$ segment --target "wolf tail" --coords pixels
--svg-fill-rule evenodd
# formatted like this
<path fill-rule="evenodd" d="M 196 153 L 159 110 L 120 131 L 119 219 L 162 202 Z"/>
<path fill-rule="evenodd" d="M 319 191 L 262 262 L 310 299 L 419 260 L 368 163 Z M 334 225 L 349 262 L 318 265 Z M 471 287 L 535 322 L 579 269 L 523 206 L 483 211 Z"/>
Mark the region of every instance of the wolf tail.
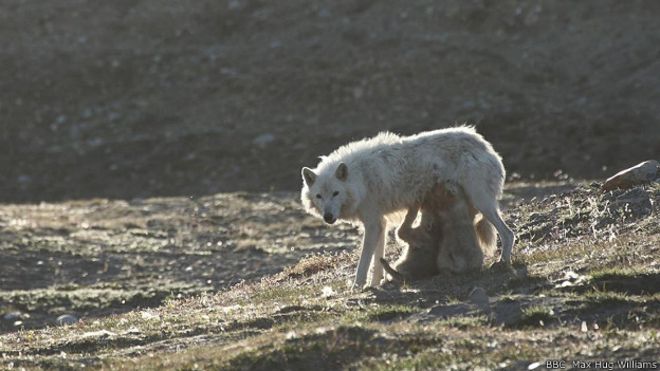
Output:
<path fill-rule="evenodd" d="M 496 250 L 497 240 L 497 236 L 496 231 L 493 225 L 486 219 L 482 215 L 481 219 L 477 222 L 475 227 L 477 232 L 479 243 L 484 254 L 484 256 L 493 256 Z"/>

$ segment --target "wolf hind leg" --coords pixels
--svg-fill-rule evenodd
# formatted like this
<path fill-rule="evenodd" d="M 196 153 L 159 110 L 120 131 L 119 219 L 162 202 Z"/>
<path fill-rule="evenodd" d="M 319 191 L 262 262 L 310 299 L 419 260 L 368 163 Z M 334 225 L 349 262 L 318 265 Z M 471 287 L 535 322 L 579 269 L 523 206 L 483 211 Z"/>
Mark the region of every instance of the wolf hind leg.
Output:
<path fill-rule="evenodd" d="M 466 190 L 469 199 L 474 207 L 481 212 L 484 218 L 493 225 L 500 237 L 502 244 L 502 254 L 500 260 L 508 264 L 511 262 L 512 249 L 515 242 L 515 234 L 504 221 L 501 216 L 495 195 L 491 195 L 484 187 L 480 187 L 478 181 L 467 185 Z"/>
<path fill-rule="evenodd" d="M 375 286 L 379 285 L 382 280 L 384 276 L 384 270 L 381 261 L 382 258 L 384 258 L 385 236 L 385 231 L 381 235 L 375 250 L 374 255 L 371 262 L 371 273 L 370 286 Z M 384 229 L 386 232 L 386 227 Z"/>

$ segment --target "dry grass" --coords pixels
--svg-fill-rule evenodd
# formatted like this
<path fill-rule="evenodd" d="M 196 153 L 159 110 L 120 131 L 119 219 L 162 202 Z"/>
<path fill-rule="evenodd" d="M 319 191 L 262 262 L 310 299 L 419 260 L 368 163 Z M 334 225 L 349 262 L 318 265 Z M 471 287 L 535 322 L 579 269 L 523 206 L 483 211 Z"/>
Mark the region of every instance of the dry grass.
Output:
<path fill-rule="evenodd" d="M 181 298 L 172 296 L 149 308 L 135 308 L 127 312 L 86 318 L 74 325 L 8 332 L 0 336 L 0 350 L 3 367 L 60 368 L 102 367 L 108 369 L 333 369 L 348 368 L 385 370 L 455 368 L 518 369 L 549 359 L 629 359 L 651 360 L 657 350 L 660 306 L 657 257 L 658 240 L 657 217 L 641 216 L 632 227 L 612 222 L 615 238 L 595 235 L 585 226 L 595 221 L 588 218 L 563 225 L 576 231 L 562 232 L 564 237 L 537 243 L 522 239 L 512 272 L 487 270 L 464 276 L 442 276 L 401 287 L 391 286 L 360 292 L 346 290 L 357 258 L 351 252 L 313 253 L 277 273 L 254 280 L 247 280 L 214 293 L 200 293 Z M 534 204 L 518 205 L 510 210 L 522 232 L 561 216 L 548 200 Z M 487 309 L 472 304 L 468 295 L 474 286 L 482 286 L 491 300 Z M 561 198 L 566 205 L 592 196 L 580 191 Z M 32 300 L 55 296 L 28 290 L 3 296 L 33 295 Z M 95 294 L 93 290 L 78 299 L 87 304 Z"/>

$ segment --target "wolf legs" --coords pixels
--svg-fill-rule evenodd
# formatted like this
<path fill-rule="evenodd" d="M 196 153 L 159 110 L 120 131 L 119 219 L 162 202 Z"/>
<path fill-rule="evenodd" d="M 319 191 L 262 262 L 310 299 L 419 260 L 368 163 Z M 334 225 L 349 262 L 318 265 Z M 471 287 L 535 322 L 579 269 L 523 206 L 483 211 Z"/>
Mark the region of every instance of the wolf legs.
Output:
<path fill-rule="evenodd" d="M 402 240 L 407 242 L 413 238 L 413 230 L 412 225 L 417 216 L 420 207 L 412 207 L 407 210 L 406 215 L 402 223 L 398 229 L 397 234 L 398 238 Z"/>
<path fill-rule="evenodd" d="M 499 209 L 496 198 L 487 188 L 486 184 L 481 185 L 478 181 L 465 186 L 465 192 L 473 207 L 480 211 L 485 219 L 489 221 L 494 226 L 498 233 L 502 242 L 502 254 L 500 260 L 507 264 L 511 264 L 511 259 L 512 249 L 515 242 L 515 237 L 514 233 L 506 224 L 502 218 Z"/>
<path fill-rule="evenodd" d="M 374 272 L 380 270 L 382 279 L 382 267 L 379 259 L 372 259 L 377 252 L 383 253 L 384 248 L 385 233 L 386 223 L 384 217 L 380 216 L 380 217 L 369 219 L 363 221 L 365 231 L 364 235 L 362 248 L 353 285 L 353 289 L 360 289 L 366 284 L 368 272 L 372 260 L 374 260 Z"/>

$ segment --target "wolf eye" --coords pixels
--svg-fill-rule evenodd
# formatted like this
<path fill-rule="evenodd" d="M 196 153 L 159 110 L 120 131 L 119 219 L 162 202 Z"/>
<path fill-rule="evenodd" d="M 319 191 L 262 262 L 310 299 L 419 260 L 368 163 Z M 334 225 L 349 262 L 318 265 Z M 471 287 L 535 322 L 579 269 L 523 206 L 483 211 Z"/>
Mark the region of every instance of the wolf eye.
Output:
<path fill-rule="evenodd" d="M 339 193 L 339 191 L 335 191 L 332 196 L 334 197 L 338 195 Z"/>
<path fill-rule="evenodd" d="M 317 194 L 316 197 L 318 199 L 322 199 L 322 196 L 319 194 Z"/>

